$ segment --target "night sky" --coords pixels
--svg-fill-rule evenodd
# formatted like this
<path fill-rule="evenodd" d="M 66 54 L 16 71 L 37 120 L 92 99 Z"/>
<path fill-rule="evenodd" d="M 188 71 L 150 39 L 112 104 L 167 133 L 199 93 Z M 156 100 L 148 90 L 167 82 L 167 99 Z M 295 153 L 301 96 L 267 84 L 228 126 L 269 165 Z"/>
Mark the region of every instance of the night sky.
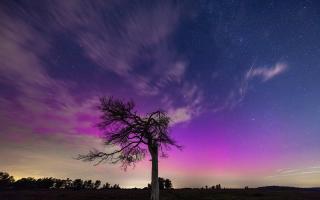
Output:
<path fill-rule="evenodd" d="M 94 148 L 103 149 L 100 131 L 95 128 L 99 115 L 96 106 L 100 96 L 112 96 L 126 100 L 133 99 L 139 112 L 146 113 L 159 109 L 166 110 L 172 119 L 171 128 L 172 136 L 184 147 L 183 151 L 172 149 L 169 153 L 169 158 L 159 160 L 160 176 L 172 179 L 174 187 L 191 187 L 220 184 L 224 187 L 235 187 L 273 185 L 283 185 L 307 187 L 320 185 L 320 4 L 315 1 L 238 1 L 234 0 L 218 1 L 50 1 L 20 1 L 2 0 L 0 4 L 0 171 L 6 171 L 17 178 L 29 176 L 44 177 L 98 179 L 125 187 L 145 187 L 150 180 L 151 164 L 148 158 L 125 172 L 117 165 L 95 165 L 73 159 L 80 153 L 85 153 Z"/>

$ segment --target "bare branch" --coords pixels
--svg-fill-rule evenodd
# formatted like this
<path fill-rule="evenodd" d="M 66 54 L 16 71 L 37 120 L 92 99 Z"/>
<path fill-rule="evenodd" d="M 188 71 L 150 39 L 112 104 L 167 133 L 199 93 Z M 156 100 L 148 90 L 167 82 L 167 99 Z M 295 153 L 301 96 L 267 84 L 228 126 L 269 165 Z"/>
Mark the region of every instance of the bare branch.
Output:
<path fill-rule="evenodd" d="M 100 105 L 98 108 L 102 114 L 100 117 L 101 121 L 97 125 L 104 133 L 103 137 L 105 145 L 110 146 L 118 146 L 119 148 L 109 153 L 99 151 L 95 149 L 84 155 L 78 155 L 77 159 L 85 161 L 96 161 L 95 165 L 105 162 L 116 163 L 121 162 L 124 169 L 128 166 L 133 165 L 144 158 L 148 149 L 151 150 L 159 148 L 162 156 L 166 156 L 165 151 L 169 149 L 171 145 L 178 148 L 182 148 L 170 137 L 168 130 L 170 119 L 165 112 L 159 110 L 142 117 L 138 115 L 136 111 L 134 111 L 134 104 L 132 101 L 126 102 L 110 97 L 104 97 L 100 99 Z"/>

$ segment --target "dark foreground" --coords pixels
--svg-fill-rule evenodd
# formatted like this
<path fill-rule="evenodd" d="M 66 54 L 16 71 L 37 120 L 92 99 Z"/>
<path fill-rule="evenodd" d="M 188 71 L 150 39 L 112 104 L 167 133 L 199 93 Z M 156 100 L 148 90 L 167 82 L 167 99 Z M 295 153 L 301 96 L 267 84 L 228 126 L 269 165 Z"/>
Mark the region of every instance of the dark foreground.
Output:
<path fill-rule="evenodd" d="M 238 190 L 227 189 L 218 191 L 212 190 L 188 189 L 178 189 L 174 190 L 160 191 L 160 199 L 163 200 L 225 200 L 320 200 L 320 190 L 266 190 L 260 189 Z M 82 191 L 54 190 L 17 191 L 0 191 L 0 199 L 3 200 L 62 200 L 64 199 L 69 200 L 86 200 L 84 199 L 94 200 L 149 200 L 149 192 L 146 190 L 116 190 Z"/>

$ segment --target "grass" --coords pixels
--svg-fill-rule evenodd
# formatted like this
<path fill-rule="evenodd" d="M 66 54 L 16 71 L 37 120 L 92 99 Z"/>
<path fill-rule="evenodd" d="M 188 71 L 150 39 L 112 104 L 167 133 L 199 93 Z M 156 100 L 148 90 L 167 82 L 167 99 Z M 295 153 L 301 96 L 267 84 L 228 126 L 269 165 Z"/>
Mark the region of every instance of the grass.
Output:
<path fill-rule="evenodd" d="M 320 200 L 320 191 L 312 190 L 267 190 L 255 189 L 243 190 L 227 189 L 218 191 L 214 190 L 188 189 L 178 189 L 174 190 L 160 191 L 160 199 L 163 200 Z M 94 191 L 84 190 L 80 191 L 62 190 L 40 190 L 18 191 L 0 191 L 0 200 L 62 200 L 64 199 L 69 200 L 87 200 L 85 199 L 94 200 L 149 200 L 149 190 L 144 190 L 125 189 L 123 190 L 102 190 Z"/>

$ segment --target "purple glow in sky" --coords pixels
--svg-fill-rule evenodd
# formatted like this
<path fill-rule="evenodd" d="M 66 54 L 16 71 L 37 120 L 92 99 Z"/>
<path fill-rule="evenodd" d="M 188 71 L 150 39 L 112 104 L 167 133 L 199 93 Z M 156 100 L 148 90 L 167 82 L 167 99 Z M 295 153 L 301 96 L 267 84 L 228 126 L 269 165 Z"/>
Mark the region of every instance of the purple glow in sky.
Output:
<path fill-rule="evenodd" d="M 83 163 L 74 159 L 78 153 L 84 153 L 93 148 L 103 149 L 100 131 L 95 126 L 99 119 L 99 113 L 96 107 L 100 96 L 109 96 L 136 101 L 137 109 L 143 114 L 159 108 L 166 110 L 172 119 L 171 130 L 173 137 L 184 147 L 183 151 L 173 149 L 169 153 L 169 158 L 160 160 L 160 176 L 172 179 L 174 187 L 191 187 L 220 184 L 227 187 L 275 185 L 304 186 L 320 186 L 320 95 L 319 91 L 320 81 L 319 40 L 320 20 L 318 14 L 320 6 L 316 1 L 266 1 L 262 2 L 170 1 L 50 1 L 0 1 L 0 170 L 6 171 L 18 178 L 27 176 L 42 177 L 97 179 L 119 184 L 124 187 L 146 187 L 150 178 L 150 163 L 147 159 L 125 173 L 116 165 L 101 165 L 96 167 L 91 163 Z"/>

